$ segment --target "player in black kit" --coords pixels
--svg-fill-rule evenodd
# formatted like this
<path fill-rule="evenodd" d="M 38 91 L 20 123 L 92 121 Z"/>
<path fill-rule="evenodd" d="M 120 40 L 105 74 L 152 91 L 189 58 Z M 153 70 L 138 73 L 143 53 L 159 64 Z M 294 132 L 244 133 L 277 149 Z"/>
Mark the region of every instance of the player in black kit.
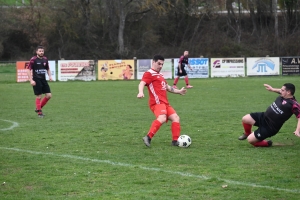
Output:
<path fill-rule="evenodd" d="M 261 112 L 251 113 L 246 115 L 242 118 L 242 122 L 244 129 L 244 134 L 238 138 L 239 140 L 243 140 L 247 139 L 249 143 L 256 147 L 267 147 L 272 146 L 272 140 L 265 140 L 266 138 L 271 137 L 277 134 L 281 128 L 284 123 L 294 114 L 298 121 L 296 129 L 293 133 L 300 138 L 300 106 L 294 97 L 295 87 L 292 83 L 287 83 L 282 86 L 282 89 L 274 88 L 267 84 L 264 85 L 268 91 L 275 92 L 281 94 L 275 100 L 267 109 L 265 112 Z M 256 126 L 259 128 L 253 132 L 251 131 L 252 126 Z"/>
<path fill-rule="evenodd" d="M 177 84 L 178 82 L 180 77 L 184 76 L 184 79 L 186 84 L 186 88 L 192 88 L 194 87 L 190 85 L 189 82 L 188 76 L 186 70 L 185 71 L 185 66 L 188 66 L 191 71 L 192 69 L 188 61 L 188 57 L 189 53 L 188 51 L 184 51 L 184 54 L 179 58 L 178 67 L 177 76 L 174 80 L 173 86 L 172 87 L 176 89 L 177 89 L 176 83 Z"/>
<path fill-rule="evenodd" d="M 46 79 L 46 73 L 48 74 L 50 82 L 51 80 L 52 82 L 52 77 L 51 72 L 49 66 L 48 60 L 44 55 L 44 49 L 41 45 L 36 48 L 36 56 L 32 57 L 29 64 L 27 72 L 28 78 L 30 82 L 30 83 L 33 87 L 34 94 L 36 95 L 36 101 L 35 99 L 36 108 L 35 112 L 39 113 L 38 114 L 38 117 L 42 118 L 45 116 L 42 112 L 42 107 L 45 106 L 48 101 L 52 96 L 50 88 Z M 42 94 L 45 94 L 45 96 L 42 100 Z"/>

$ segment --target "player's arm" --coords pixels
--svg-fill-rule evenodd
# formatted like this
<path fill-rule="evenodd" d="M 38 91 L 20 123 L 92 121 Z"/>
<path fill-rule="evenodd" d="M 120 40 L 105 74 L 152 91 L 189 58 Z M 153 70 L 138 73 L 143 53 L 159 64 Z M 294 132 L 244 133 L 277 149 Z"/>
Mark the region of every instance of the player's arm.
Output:
<path fill-rule="evenodd" d="M 47 70 L 47 71 L 49 78 L 50 81 L 54 80 L 52 79 L 52 75 L 50 69 Z"/>
<path fill-rule="evenodd" d="M 178 70 L 181 74 L 182 69 L 181 71 L 181 65 L 182 65 L 180 61 L 178 63 Z"/>
<path fill-rule="evenodd" d="M 264 84 L 265 88 L 269 91 L 274 92 L 280 94 L 281 89 L 277 88 L 273 88 L 273 87 L 267 84 Z"/>
<path fill-rule="evenodd" d="M 182 70 L 181 70 L 183 59 L 185 57 L 181 56 L 178 62 L 178 69 L 180 72 L 180 74 Z"/>
<path fill-rule="evenodd" d="M 139 94 L 138 92 L 137 98 L 143 98 L 144 96 L 144 92 L 143 91 L 146 84 L 147 83 L 143 81 L 142 80 L 138 86 L 138 90 Z"/>
<path fill-rule="evenodd" d="M 31 71 L 31 69 L 26 69 L 27 77 L 28 75 L 28 79 L 31 83 L 32 78 Z"/>
<path fill-rule="evenodd" d="M 35 82 L 33 79 L 31 71 L 32 69 L 32 67 L 31 67 L 34 63 L 35 62 L 31 60 L 33 59 L 31 59 L 28 66 L 27 70 L 27 74 L 28 78 L 29 81 L 32 86 L 35 86 L 36 83 Z"/>
<path fill-rule="evenodd" d="M 172 87 L 169 85 L 167 85 L 167 88 L 166 88 L 168 92 L 176 94 L 185 95 L 187 91 L 184 87 L 179 90 L 180 89 L 176 89 Z"/>
<path fill-rule="evenodd" d="M 300 137 L 300 118 L 296 118 L 298 119 L 297 127 L 294 133 L 297 137 Z"/>

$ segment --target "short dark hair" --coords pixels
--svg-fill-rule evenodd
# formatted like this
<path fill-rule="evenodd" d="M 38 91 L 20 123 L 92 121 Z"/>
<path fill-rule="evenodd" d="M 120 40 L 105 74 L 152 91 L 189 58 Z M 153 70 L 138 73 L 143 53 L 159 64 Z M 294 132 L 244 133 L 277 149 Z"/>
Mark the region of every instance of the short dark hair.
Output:
<path fill-rule="evenodd" d="M 39 49 L 44 49 L 44 47 L 40 45 L 38 47 L 37 45 L 36 51 Z"/>
<path fill-rule="evenodd" d="M 295 87 L 294 84 L 290 83 L 286 83 L 282 86 L 285 86 L 286 90 L 286 91 L 290 91 L 292 96 L 293 94 L 294 96 L 295 91 Z"/>
<path fill-rule="evenodd" d="M 163 60 L 164 62 L 164 57 L 160 55 L 154 55 L 153 59 L 156 63 L 158 60 Z"/>

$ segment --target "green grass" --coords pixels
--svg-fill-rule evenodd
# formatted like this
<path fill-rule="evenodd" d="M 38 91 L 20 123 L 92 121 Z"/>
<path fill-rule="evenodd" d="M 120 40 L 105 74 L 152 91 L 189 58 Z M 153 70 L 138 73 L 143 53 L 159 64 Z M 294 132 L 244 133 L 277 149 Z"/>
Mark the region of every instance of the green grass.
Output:
<path fill-rule="evenodd" d="M 143 99 L 136 99 L 138 81 L 50 82 L 53 97 L 43 110 L 46 115 L 45 119 L 39 119 L 34 112 L 35 107 L 34 103 L 35 97 L 29 83 L 15 83 L 15 65 L 0 67 L 0 175 L 0 199 L 123 199 L 151 199 L 155 200 L 178 199 L 237 199 L 279 199 L 299 199 L 300 188 L 299 155 L 300 139 L 293 135 L 297 122 L 294 115 L 272 140 L 283 145 L 269 148 L 255 148 L 246 142 L 237 140 L 242 132 L 241 119 L 243 115 L 256 111 L 264 111 L 278 95 L 264 90 L 263 83 L 267 83 L 279 88 L 283 83 L 292 82 L 300 89 L 300 77 L 270 77 L 190 79 L 194 88 L 189 90 L 186 96 L 169 94 L 169 100 L 180 116 L 181 122 L 182 134 L 188 134 L 193 140 L 191 147 L 186 149 L 171 146 L 170 123 L 163 125 L 153 140 L 150 148 L 145 147 L 141 139 L 147 132 L 154 118 L 148 107 L 148 95 Z M 3 130 L 13 125 L 6 120 L 17 122 L 18 126 L 10 130 Z M 185 85 L 181 78 L 179 86 Z"/>

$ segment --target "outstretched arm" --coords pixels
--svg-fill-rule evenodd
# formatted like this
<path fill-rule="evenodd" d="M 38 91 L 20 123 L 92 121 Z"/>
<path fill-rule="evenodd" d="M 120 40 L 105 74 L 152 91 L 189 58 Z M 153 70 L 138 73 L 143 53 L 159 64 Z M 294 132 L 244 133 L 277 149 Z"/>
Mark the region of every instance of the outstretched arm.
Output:
<path fill-rule="evenodd" d="M 137 98 L 143 98 L 144 96 L 144 92 L 143 94 L 144 87 L 146 84 L 146 82 L 142 81 L 141 81 L 138 87 L 139 94 L 138 92 Z"/>
<path fill-rule="evenodd" d="M 169 85 L 167 85 L 167 91 L 175 94 L 185 95 L 187 91 L 183 86 L 180 90 L 178 89 L 176 89 L 172 87 Z"/>
<path fill-rule="evenodd" d="M 265 88 L 269 91 L 275 92 L 280 94 L 281 89 L 277 88 L 273 88 L 273 87 L 267 84 L 264 84 Z"/>
<path fill-rule="evenodd" d="M 298 118 L 297 128 L 296 129 L 294 133 L 297 137 L 300 137 L 300 118 Z"/>

